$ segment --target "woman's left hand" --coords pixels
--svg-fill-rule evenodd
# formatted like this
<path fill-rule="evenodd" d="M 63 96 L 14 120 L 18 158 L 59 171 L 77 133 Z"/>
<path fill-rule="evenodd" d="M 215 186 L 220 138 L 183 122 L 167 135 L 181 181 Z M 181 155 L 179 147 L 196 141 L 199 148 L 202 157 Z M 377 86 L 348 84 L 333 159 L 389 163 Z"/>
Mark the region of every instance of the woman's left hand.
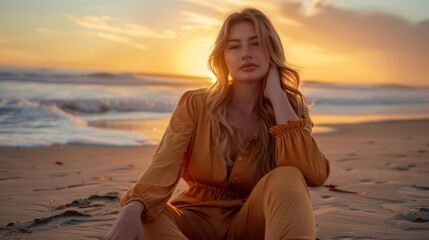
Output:
<path fill-rule="evenodd" d="M 269 99 L 271 99 L 272 95 L 281 92 L 283 92 L 280 82 L 280 79 L 279 70 L 276 66 L 272 65 L 270 65 L 270 68 L 267 75 L 266 83 L 264 91 L 264 96 L 268 98 Z"/>

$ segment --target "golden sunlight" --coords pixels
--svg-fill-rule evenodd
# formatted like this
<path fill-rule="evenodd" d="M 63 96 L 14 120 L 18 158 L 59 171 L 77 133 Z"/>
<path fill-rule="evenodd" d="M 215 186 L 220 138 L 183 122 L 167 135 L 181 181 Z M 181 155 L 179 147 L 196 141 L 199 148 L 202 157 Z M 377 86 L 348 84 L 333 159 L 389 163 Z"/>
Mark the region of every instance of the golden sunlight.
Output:
<path fill-rule="evenodd" d="M 211 85 L 212 84 L 214 84 L 217 80 L 216 76 L 210 71 L 207 69 L 207 74 L 209 77 Z"/>
<path fill-rule="evenodd" d="M 197 76 L 208 76 L 212 79 L 213 78 L 209 75 L 209 71 L 207 67 L 207 63 L 208 57 L 210 53 L 211 47 L 214 41 L 210 38 L 194 37 L 190 37 L 189 39 L 184 39 L 181 45 L 179 46 L 175 55 L 172 55 L 176 72 L 180 74 L 186 75 Z"/>

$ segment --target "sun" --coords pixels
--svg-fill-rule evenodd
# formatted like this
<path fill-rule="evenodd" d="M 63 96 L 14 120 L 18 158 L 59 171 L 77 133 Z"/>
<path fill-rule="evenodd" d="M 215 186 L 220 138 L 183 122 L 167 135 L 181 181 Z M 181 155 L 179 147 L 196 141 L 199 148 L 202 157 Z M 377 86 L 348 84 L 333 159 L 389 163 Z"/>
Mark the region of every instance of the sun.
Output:
<path fill-rule="evenodd" d="M 207 61 L 210 54 L 210 49 L 213 41 L 210 39 L 199 37 L 194 37 L 187 39 L 182 39 L 175 52 L 172 59 L 174 63 L 175 71 L 181 74 L 199 76 L 205 76 L 210 77 L 211 82 L 215 81 L 215 76 L 211 73 L 207 67 Z"/>
<path fill-rule="evenodd" d="M 207 74 L 210 80 L 211 85 L 212 84 L 216 83 L 217 79 L 217 77 L 212 73 L 214 72 L 212 72 L 208 70 L 207 69 Z"/>

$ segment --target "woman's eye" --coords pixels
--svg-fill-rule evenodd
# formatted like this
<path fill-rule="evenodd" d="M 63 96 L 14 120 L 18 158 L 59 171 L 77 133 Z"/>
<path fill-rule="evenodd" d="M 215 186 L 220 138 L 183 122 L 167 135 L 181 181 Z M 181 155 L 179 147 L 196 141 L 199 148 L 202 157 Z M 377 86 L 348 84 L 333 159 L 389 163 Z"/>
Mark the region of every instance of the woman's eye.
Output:
<path fill-rule="evenodd" d="M 233 46 L 229 46 L 228 49 L 239 49 L 240 47 L 240 45 L 231 45 Z M 258 46 L 259 44 L 259 42 L 254 42 L 249 45 L 253 46 Z"/>

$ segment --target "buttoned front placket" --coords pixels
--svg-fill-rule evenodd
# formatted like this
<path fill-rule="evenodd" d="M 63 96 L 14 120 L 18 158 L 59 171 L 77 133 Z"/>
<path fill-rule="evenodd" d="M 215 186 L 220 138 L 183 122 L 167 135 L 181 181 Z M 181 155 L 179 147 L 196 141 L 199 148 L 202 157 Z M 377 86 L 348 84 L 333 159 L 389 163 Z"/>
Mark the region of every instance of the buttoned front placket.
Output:
<path fill-rule="evenodd" d="M 246 152 L 250 146 L 252 142 L 257 138 L 256 133 L 254 133 L 251 138 L 247 141 L 244 147 L 245 152 L 244 150 L 240 151 L 235 160 L 232 167 L 229 179 L 228 180 L 228 184 L 232 185 L 236 185 L 240 183 L 244 173 L 247 169 L 246 169 L 248 158 L 248 156 Z"/>

